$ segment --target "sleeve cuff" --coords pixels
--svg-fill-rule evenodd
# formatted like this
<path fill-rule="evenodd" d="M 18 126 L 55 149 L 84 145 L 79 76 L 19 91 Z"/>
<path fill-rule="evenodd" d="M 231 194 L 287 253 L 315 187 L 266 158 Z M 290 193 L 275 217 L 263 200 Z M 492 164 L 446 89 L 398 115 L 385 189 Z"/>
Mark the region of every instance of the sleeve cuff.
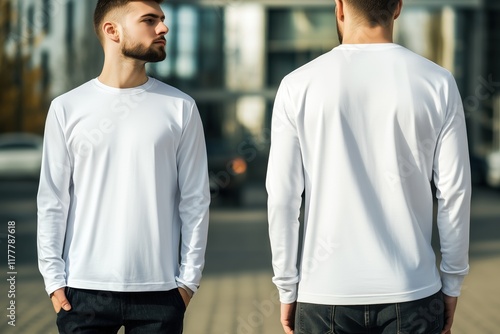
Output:
<path fill-rule="evenodd" d="M 292 285 L 294 286 L 278 287 L 279 292 L 280 302 L 284 304 L 290 304 L 296 302 L 297 298 L 297 285 Z"/>
<path fill-rule="evenodd" d="M 48 296 L 50 297 L 51 294 L 57 290 L 61 288 L 63 288 L 67 286 L 65 282 L 63 283 L 54 283 L 47 286 L 46 285 L 46 289 L 45 289 Z"/>
<path fill-rule="evenodd" d="M 198 285 L 195 284 L 197 283 L 192 283 L 191 281 L 187 281 L 178 277 L 176 277 L 176 280 L 177 286 L 182 288 L 186 289 L 186 291 L 190 292 L 194 295 L 197 291 L 198 289 Z"/>
<path fill-rule="evenodd" d="M 179 288 L 181 288 L 185 290 L 189 296 L 191 299 L 194 293 L 191 289 L 182 283 L 178 282 L 177 284 Z"/>
<path fill-rule="evenodd" d="M 460 294 L 462 285 L 465 278 L 465 275 L 448 274 L 442 272 L 441 274 L 442 286 L 442 292 L 447 295 L 451 297 L 458 297 Z"/>

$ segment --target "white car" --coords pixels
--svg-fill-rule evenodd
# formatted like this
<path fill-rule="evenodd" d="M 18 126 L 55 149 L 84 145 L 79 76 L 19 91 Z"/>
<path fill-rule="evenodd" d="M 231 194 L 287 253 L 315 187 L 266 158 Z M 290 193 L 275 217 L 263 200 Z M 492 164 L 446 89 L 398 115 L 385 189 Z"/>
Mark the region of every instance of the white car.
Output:
<path fill-rule="evenodd" d="M 496 151 L 491 153 L 487 155 L 486 160 L 486 165 L 487 170 L 486 175 L 486 181 L 489 186 L 494 187 L 500 187 L 500 151 Z"/>
<path fill-rule="evenodd" d="M 35 134 L 23 133 L 9 133 L 0 135 L 0 179 L 26 178 L 35 179 L 39 179 L 42 155 L 42 146 L 43 140 L 41 136 Z"/>

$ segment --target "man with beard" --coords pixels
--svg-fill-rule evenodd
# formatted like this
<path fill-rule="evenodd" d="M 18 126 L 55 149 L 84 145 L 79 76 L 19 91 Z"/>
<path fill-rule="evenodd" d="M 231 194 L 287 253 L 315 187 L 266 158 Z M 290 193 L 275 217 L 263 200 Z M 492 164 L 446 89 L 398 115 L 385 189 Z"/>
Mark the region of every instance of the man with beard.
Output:
<path fill-rule="evenodd" d="M 273 257 L 274 281 L 280 293 L 282 323 L 285 333 L 305 334 L 334 333 L 377 333 L 381 334 L 410 333 L 429 334 L 450 333 L 463 279 L 468 272 L 468 250 L 470 207 L 470 173 L 466 127 L 461 99 L 454 79 L 448 71 L 400 46 L 393 43 L 393 26 L 402 9 L 402 0 L 335 0 L 340 46 L 286 76 L 280 85 L 273 111 L 271 147 L 267 177 L 269 228 Z M 437 189 L 437 219 L 442 257 L 439 271 L 431 242 L 433 219 L 433 196 L 431 181 Z M 299 216 L 303 190 L 305 193 L 305 209 L 301 257 L 298 262 Z"/>
<path fill-rule="evenodd" d="M 202 123 L 195 103 L 192 98 L 172 87 L 147 76 L 145 63 L 164 61 L 167 29 L 160 5 L 161 1 L 98 0 L 94 18 L 95 29 L 105 53 L 105 62 L 100 76 L 57 98 L 52 102 L 46 121 L 43 158 L 38 197 L 38 245 L 39 267 L 57 316 L 57 325 L 61 333 L 116 333 L 122 325 L 128 333 L 181 333 L 184 313 L 192 295 L 198 288 L 204 264 L 208 225 L 209 190 L 206 153 Z"/>

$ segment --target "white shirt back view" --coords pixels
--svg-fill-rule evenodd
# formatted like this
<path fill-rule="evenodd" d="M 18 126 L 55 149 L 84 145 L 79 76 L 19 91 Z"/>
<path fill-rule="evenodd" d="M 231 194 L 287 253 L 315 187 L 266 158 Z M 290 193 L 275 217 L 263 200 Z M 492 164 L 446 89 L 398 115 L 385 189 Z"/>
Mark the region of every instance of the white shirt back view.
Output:
<path fill-rule="evenodd" d="M 464 113 L 456 83 L 448 71 L 395 43 L 342 45 L 284 77 L 277 95 L 273 113 L 271 148 L 267 180 L 270 233 L 273 255 L 274 281 L 280 291 L 280 298 L 283 303 L 301 302 L 319 304 L 342 305 L 394 303 L 415 300 L 429 296 L 441 289 L 450 296 L 458 296 L 464 275 L 468 273 L 468 250 L 470 195 L 470 172 Z M 433 178 L 437 188 L 438 206 L 438 222 L 442 251 L 441 276 L 436 266 L 435 257 L 431 244 L 433 205 L 431 182 Z M 305 189 L 305 218 L 303 247 L 298 270 L 297 263 L 299 224 L 298 219 L 302 193 Z"/>

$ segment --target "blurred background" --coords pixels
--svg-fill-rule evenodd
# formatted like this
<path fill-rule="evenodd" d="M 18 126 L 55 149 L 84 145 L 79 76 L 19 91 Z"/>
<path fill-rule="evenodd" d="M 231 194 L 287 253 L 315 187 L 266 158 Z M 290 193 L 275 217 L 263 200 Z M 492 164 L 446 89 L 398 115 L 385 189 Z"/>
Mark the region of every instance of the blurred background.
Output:
<path fill-rule="evenodd" d="M 264 180 L 270 141 L 270 122 L 274 97 L 279 84 L 284 75 L 338 45 L 333 0 L 168 0 L 162 5 L 170 31 L 167 37 L 167 59 L 160 63 L 147 65 L 149 74 L 186 92 L 196 100 L 203 120 L 207 145 L 212 203 L 209 242 L 204 280 L 186 315 L 186 333 L 249 334 L 280 333 L 278 300 L 271 278 L 270 252 L 267 234 Z M 53 98 L 99 75 L 103 60 L 102 50 L 93 30 L 92 17 L 97 0 L 0 0 L 0 245 L 0 307 L 0 333 L 56 333 L 55 318 L 36 265 L 36 195 L 41 153 L 41 139 L 48 107 Z M 500 0 L 405 0 L 403 13 L 396 23 L 395 41 L 450 70 L 456 78 L 465 107 L 473 172 L 474 191 L 471 230 L 471 273 L 466 281 L 457 316 L 455 333 L 500 333 L 500 289 L 495 279 L 500 273 L 500 83 Z M 16 221 L 16 327 L 9 325 L 7 270 L 7 231 L 9 221 Z"/>

